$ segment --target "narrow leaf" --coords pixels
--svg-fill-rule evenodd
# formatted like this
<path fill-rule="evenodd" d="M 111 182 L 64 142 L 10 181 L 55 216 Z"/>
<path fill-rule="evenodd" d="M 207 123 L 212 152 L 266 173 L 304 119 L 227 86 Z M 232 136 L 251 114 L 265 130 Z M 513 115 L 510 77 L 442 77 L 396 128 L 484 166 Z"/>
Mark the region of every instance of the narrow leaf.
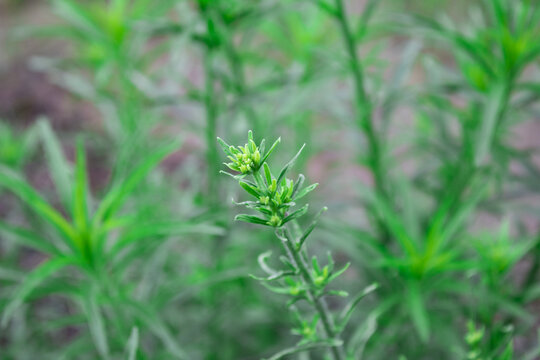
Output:
<path fill-rule="evenodd" d="M 277 184 L 280 184 L 283 179 L 285 178 L 286 174 L 291 166 L 292 166 L 299 156 L 305 146 L 305 144 L 303 144 L 299 151 L 297 153 L 282 169 L 277 180 Z"/>
<path fill-rule="evenodd" d="M 276 146 L 280 143 L 281 139 L 282 138 L 278 138 L 273 144 L 266 154 L 262 157 L 261 162 L 262 163 L 264 163 L 272 152 L 273 152 Z"/>
<path fill-rule="evenodd" d="M 56 190 L 61 201 L 66 210 L 70 210 L 72 205 L 71 200 L 71 190 L 72 186 L 70 178 L 71 170 L 63 153 L 62 148 L 58 139 L 54 134 L 49 123 L 45 120 L 40 120 L 38 123 L 38 129 L 43 140 L 45 153 L 48 164 L 48 169 L 55 185 Z"/>
<path fill-rule="evenodd" d="M 282 224 L 284 224 L 288 222 L 296 219 L 304 215 L 308 210 L 309 204 L 306 204 L 306 205 L 299 209 L 293 212 L 289 215 L 284 218 L 282 222 Z"/>
<path fill-rule="evenodd" d="M 73 241 L 76 237 L 76 233 L 71 224 L 66 221 L 63 216 L 59 213 L 51 206 L 28 184 L 24 180 L 20 179 L 18 175 L 10 169 L 0 164 L 0 187 L 3 186 L 15 194 L 40 216 L 54 226 L 63 236 L 70 247 L 74 249 L 74 245 Z"/>
<path fill-rule="evenodd" d="M 429 316 L 427 311 L 425 307 L 424 300 L 421 293 L 419 284 L 415 281 L 411 281 L 408 287 L 407 300 L 407 304 L 415 327 L 422 342 L 427 343 L 429 339 L 430 335 L 430 331 Z"/>
<path fill-rule="evenodd" d="M 102 358 L 108 359 L 109 355 L 109 351 L 108 338 L 104 320 L 97 301 L 97 293 L 95 289 L 92 289 L 89 295 L 82 298 L 89 328 L 95 345 Z"/>
<path fill-rule="evenodd" d="M 259 197 L 264 195 L 263 193 L 258 190 L 255 186 L 250 185 L 247 183 L 243 181 L 240 181 L 239 184 L 243 189 L 251 195 L 257 198 L 258 199 Z"/>
<path fill-rule="evenodd" d="M 268 221 L 264 219 L 255 216 L 244 214 L 240 214 L 236 216 L 234 220 L 237 221 L 242 221 L 255 224 L 266 225 L 268 226 Z"/>

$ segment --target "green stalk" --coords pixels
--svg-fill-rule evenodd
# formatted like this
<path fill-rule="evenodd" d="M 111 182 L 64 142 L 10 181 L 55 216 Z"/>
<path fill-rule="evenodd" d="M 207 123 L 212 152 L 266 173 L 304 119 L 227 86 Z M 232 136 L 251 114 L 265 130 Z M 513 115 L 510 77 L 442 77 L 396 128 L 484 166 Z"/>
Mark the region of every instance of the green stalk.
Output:
<path fill-rule="evenodd" d="M 215 175 L 219 173 L 219 155 L 216 140 L 216 132 L 218 107 L 216 99 L 215 82 L 215 74 L 213 68 L 213 55 L 211 49 L 207 49 L 204 55 L 205 91 L 204 102 L 206 113 L 206 127 L 205 132 L 207 149 L 206 158 L 208 169 L 207 175 L 208 177 L 208 187 L 207 191 L 209 196 L 210 201 L 215 201 L 216 197 L 213 195 L 216 193 L 218 184 L 218 177 Z"/>
<path fill-rule="evenodd" d="M 247 94 L 248 94 L 244 70 L 244 65 L 241 57 L 233 41 L 234 35 L 228 26 L 221 21 L 219 22 L 222 34 L 220 33 L 220 39 L 223 46 L 224 54 L 229 65 L 233 81 L 233 88 L 237 97 L 242 103 L 242 108 L 251 123 L 251 126 L 256 134 L 261 131 L 256 112 L 252 106 L 245 104 L 244 99 Z"/>
<path fill-rule="evenodd" d="M 331 315 L 325 300 L 321 297 L 316 295 L 312 289 L 316 288 L 315 284 L 304 256 L 298 248 L 288 231 L 285 232 L 285 237 L 279 237 L 291 262 L 298 270 L 303 281 L 306 286 L 306 293 L 309 300 L 314 306 L 321 319 L 326 338 L 332 340 L 341 341 L 339 334 L 336 333 L 332 315 Z M 342 345 L 332 346 L 330 349 L 334 360 L 345 360 L 345 354 Z"/>
<path fill-rule="evenodd" d="M 355 90 L 355 97 L 357 124 L 366 136 L 368 148 L 368 163 L 373 176 L 374 184 L 376 193 L 385 201 L 389 203 L 389 195 L 386 190 L 384 171 L 380 141 L 373 124 L 373 111 L 371 102 L 365 90 L 364 75 L 364 70 L 357 53 L 357 44 L 354 38 L 344 7 L 343 0 L 335 0 L 335 17 L 340 27 L 341 35 L 349 57 L 349 65 L 353 78 Z M 389 234 L 387 228 L 379 218 L 375 218 L 384 243 L 389 241 Z"/>

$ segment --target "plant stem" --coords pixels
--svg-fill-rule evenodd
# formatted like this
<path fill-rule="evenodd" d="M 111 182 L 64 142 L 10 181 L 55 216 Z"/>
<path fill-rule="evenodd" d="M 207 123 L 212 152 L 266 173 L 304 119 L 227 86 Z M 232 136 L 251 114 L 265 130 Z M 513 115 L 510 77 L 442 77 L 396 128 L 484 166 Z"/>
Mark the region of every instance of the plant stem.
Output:
<path fill-rule="evenodd" d="M 342 341 L 337 333 L 336 334 L 334 323 L 325 300 L 319 296 L 313 291 L 316 287 L 310 272 L 306 261 L 300 249 L 297 249 L 296 245 L 288 231 L 285 231 L 285 237 L 278 236 L 282 242 L 283 245 L 290 260 L 297 268 L 303 281 L 307 286 L 306 294 L 309 300 L 314 306 L 321 319 L 325 335 L 330 340 Z M 342 345 L 337 345 L 330 348 L 334 360 L 345 360 L 345 356 Z"/>
<path fill-rule="evenodd" d="M 354 82 L 357 123 L 366 136 L 368 148 L 368 156 L 367 160 L 373 177 L 375 190 L 382 200 L 389 202 L 389 196 L 386 190 L 385 181 L 384 170 L 382 162 L 382 154 L 380 142 L 373 123 L 373 111 L 371 102 L 365 90 L 363 67 L 357 53 L 357 44 L 352 33 L 351 29 L 344 6 L 343 0 L 335 0 L 335 17 L 340 27 L 341 33 L 349 58 L 349 64 L 352 74 Z M 388 232 L 384 224 L 378 219 L 377 221 L 379 229 L 383 236 L 383 240 L 387 241 L 388 237 Z"/>
<path fill-rule="evenodd" d="M 208 189 L 207 189 L 210 201 L 213 202 L 218 198 L 214 196 L 217 190 L 217 186 L 219 167 L 219 158 L 216 140 L 217 112 L 217 107 L 215 87 L 215 76 L 213 68 L 213 55 L 211 49 L 207 49 L 204 55 L 205 90 L 204 101 L 206 113 L 206 143 L 207 149 L 206 158 L 208 170 L 207 176 L 208 178 Z"/>
<path fill-rule="evenodd" d="M 233 84 L 233 88 L 236 94 L 238 101 L 242 104 L 242 108 L 252 127 L 256 134 L 261 131 L 256 112 L 251 105 L 246 104 L 245 98 L 248 93 L 244 72 L 244 65 L 241 57 L 237 49 L 234 44 L 234 35 L 229 26 L 222 21 L 215 21 L 219 23 L 221 28 L 220 39 L 223 46 L 224 53 L 229 65 L 232 76 Z M 221 13 L 221 8 L 218 9 Z"/>

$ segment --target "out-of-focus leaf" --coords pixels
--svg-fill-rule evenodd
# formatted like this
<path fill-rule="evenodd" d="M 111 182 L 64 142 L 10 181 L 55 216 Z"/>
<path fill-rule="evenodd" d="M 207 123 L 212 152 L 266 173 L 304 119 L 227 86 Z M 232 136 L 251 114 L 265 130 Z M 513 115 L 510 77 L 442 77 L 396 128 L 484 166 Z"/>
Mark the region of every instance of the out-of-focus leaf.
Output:
<path fill-rule="evenodd" d="M 34 269 L 31 273 L 26 276 L 24 280 L 19 286 L 4 309 L 1 322 L 2 326 L 6 326 L 9 320 L 17 309 L 25 300 L 30 293 L 37 287 L 45 281 L 51 276 L 63 268 L 70 265 L 76 264 L 76 261 L 71 258 L 63 257 L 44 261 L 44 262 Z"/>
<path fill-rule="evenodd" d="M 411 281 L 408 283 L 407 294 L 407 298 L 406 300 L 414 326 L 421 340 L 425 343 L 427 343 L 430 337 L 430 326 L 429 317 L 422 294 L 420 288 L 419 284 L 415 281 Z"/>
<path fill-rule="evenodd" d="M 70 178 L 71 170 L 63 153 L 61 145 L 58 139 L 54 134 L 49 124 L 50 123 L 43 119 L 39 121 L 38 125 L 44 145 L 44 147 L 48 163 L 49 172 L 55 184 L 55 187 L 60 199 L 66 210 L 70 210 L 72 205 L 71 196 L 72 183 Z"/>

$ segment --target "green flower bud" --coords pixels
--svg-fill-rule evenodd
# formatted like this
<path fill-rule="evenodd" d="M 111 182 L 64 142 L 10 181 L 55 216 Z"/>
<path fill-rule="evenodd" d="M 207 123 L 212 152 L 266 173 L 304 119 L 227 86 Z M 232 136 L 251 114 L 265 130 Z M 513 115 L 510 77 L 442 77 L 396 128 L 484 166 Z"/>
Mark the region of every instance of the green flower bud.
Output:
<path fill-rule="evenodd" d="M 290 294 L 294 296 L 296 296 L 300 294 L 301 293 L 301 289 L 296 286 L 295 287 L 291 287 L 289 291 Z"/>
<path fill-rule="evenodd" d="M 321 275 L 314 278 L 314 282 L 317 287 L 320 287 L 325 284 L 327 278 Z"/>
<path fill-rule="evenodd" d="M 303 337 L 308 338 L 312 338 L 315 334 L 315 330 L 309 326 L 305 326 L 302 330 L 302 333 Z"/>
<path fill-rule="evenodd" d="M 259 199 L 260 203 L 264 205 L 268 205 L 269 204 L 269 200 L 270 200 L 268 196 L 261 196 Z"/>
<path fill-rule="evenodd" d="M 276 179 L 272 179 L 272 181 L 270 185 L 269 186 L 269 191 L 273 193 L 274 192 L 276 191 L 277 187 L 277 183 Z"/>
<path fill-rule="evenodd" d="M 275 227 L 279 227 L 281 224 L 282 220 L 280 216 L 276 214 L 273 214 L 270 218 L 268 222 L 268 225 Z"/>
<path fill-rule="evenodd" d="M 260 153 L 258 149 L 256 149 L 254 153 L 253 153 L 251 157 L 253 162 L 254 162 L 257 167 L 260 163 L 261 157 Z"/>

